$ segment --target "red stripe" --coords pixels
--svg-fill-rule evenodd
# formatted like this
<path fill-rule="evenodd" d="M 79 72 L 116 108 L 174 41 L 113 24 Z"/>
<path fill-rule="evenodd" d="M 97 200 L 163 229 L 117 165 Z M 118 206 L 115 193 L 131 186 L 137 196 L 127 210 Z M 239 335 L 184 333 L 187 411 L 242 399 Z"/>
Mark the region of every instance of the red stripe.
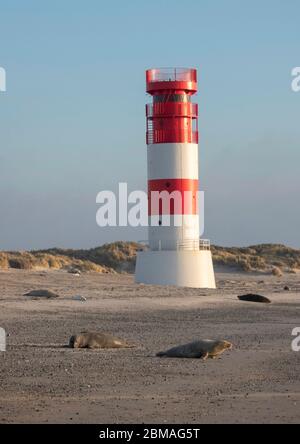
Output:
<path fill-rule="evenodd" d="M 175 118 L 180 117 L 198 118 L 198 105 L 194 103 L 190 102 L 159 102 L 157 103 L 146 104 L 146 116 L 152 118 L 160 118 L 171 117 Z"/>
<path fill-rule="evenodd" d="M 199 181 L 196 179 L 160 179 L 156 180 L 148 180 L 148 212 L 149 216 L 154 215 L 171 214 L 169 215 L 182 214 L 190 214 L 194 215 L 198 213 L 197 196 L 197 192 L 199 188 Z M 164 191 L 167 192 L 160 196 L 157 194 Z M 157 192 L 159 193 L 152 193 Z"/>

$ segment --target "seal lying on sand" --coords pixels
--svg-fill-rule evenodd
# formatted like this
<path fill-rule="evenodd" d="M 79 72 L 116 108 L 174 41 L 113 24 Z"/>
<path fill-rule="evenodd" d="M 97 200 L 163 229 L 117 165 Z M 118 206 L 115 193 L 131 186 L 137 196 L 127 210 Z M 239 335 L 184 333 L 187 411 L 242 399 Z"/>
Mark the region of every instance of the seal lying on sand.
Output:
<path fill-rule="evenodd" d="M 177 346 L 163 352 L 159 352 L 156 356 L 161 357 L 167 357 L 190 358 L 199 358 L 204 360 L 208 358 L 215 358 L 219 355 L 223 353 L 227 349 L 232 349 L 232 344 L 225 340 L 199 340 L 186 344 Z"/>
<path fill-rule="evenodd" d="M 48 290 L 41 289 L 39 290 L 34 290 L 24 294 L 24 296 L 33 297 L 37 298 L 38 297 L 50 299 L 59 297 L 59 295 L 53 292 Z"/>
<path fill-rule="evenodd" d="M 71 336 L 69 343 L 69 348 L 129 348 L 134 346 L 130 345 L 125 341 L 109 334 L 93 332 L 81 332 L 80 334 Z"/>
<path fill-rule="evenodd" d="M 267 303 L 271 303 L 270 299 L 267 298 L 267 297 L 256 294 L 245 294 L 247 295 L 238 296 L 238 299 L 244 301 L 254 302 Z"/>

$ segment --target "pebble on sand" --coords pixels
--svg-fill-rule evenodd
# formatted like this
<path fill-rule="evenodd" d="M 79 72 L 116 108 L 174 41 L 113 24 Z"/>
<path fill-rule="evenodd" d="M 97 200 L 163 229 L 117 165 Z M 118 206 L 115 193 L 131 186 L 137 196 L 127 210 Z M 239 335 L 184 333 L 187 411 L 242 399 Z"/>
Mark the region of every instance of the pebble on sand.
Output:
<path fill-rule="evenodd" d="M 84 296 L 78 295 L 76 295 L 72 297 L 72 300 L 84 302 L 87 300 Z"/>
<path fill-rule="evenodd" d="M 78 276 L 82 273 L 81 272 L 79 269 L 75 268 L 71 268 L 67 270 L 67 272 L 76 276 Z"/>

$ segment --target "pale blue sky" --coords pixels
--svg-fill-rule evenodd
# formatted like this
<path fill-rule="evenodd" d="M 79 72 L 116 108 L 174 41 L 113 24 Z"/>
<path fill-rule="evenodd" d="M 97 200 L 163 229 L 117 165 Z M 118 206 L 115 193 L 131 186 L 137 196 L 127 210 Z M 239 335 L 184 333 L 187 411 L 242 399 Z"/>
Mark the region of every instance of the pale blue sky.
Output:
<path fill-rule="evenodd" d="M 23 249 L 55 246 L 68 247 L 88 247 L 119 239 L 144 239 L 145 231 L 137 229 L 101 229 L 95 224 L 96 194 L 103 189 L 116 189 L 117 182 L 128 182 L 130 189 L 146 188 L 146 157 L 144 105 L 148 100 L 145 93 L 144 70 L 149 67 L 176 66 L 196 67 L 199 71 L 199 93 L 196 98 L 200 106 L 200 188 L 206 192 L 205 235 L 215 243 L 225 245 L 243 245 L 261 242 L 280 242 L 300 247 L 299 167 L 300 163 L 300 94 L 291 91 L 291 68 L 300 65 L 300 2 L 296 0 L 239 1 L 235 0 L 153 1 L 76 1 L 0 0 L 0 65 L 7 70 L 7 93 L 0 93 L 0 249 Z"/>

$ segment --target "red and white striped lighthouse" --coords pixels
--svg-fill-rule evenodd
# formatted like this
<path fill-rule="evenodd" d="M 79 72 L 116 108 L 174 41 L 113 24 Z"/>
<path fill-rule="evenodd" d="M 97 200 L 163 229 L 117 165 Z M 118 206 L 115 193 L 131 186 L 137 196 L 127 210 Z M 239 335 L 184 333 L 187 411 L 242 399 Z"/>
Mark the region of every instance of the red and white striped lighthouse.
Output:
<path fill-rule="evenodd" d="M 147 131 L 146 135 L 148 167 L 148 182 L 149 250 L 138 253 L 136 269 L 136 281 L 150 284 L 171 285 L 204 288 L 215 288 L 215 281 L 209 242 L 199 240 L 199 220 L 198 197 L 199 184 L 198 171 L 198 105 L 192 102 L 192 97 L 197 91 L 197 73 L 196 69 L 174 68 L 152 69 L 146 71 L 146 85 L 147 91 L 153 98 L 153 103 L 146 105 Z"/>

